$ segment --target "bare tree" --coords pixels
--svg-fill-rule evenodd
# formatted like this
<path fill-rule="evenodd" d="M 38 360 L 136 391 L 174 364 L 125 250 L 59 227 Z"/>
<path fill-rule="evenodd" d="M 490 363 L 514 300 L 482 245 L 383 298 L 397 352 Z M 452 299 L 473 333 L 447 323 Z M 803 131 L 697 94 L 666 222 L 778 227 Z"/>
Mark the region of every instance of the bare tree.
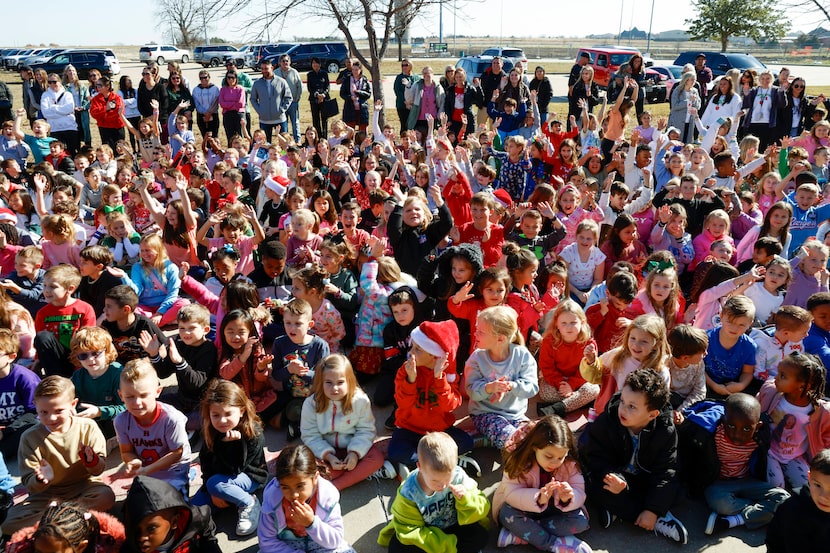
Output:
<path fill-rule="evenodd" d="M 232 12 L 245 3 L 245 0 L 156 0 L 157 6 L 157 14 L 161 20 L 171 27 L 174 35 L 170 38 L 174 43 L 188 47 L 195 45 L 201 41 L 207 28 L 216 20 Z"/>
<path fill-rule="evenodd" d="M 406 28 L 416 16 L 429 6 L 438 4 L 442 0 L 282 0 L 282 4 L 271 8 L 266 25 L 282 17 L 301 18 L 305 15 L 332 20 L 339 31 L 343 34 L 351 52 L 371 74 L 373 96 L 377 100 L 384 100 L 381 69 L 381 64 L 385 58 L 390 41 L 394 36 L 403 37 Z M 360 30 L 365 32 L 368 40 L 368 53 L 364 54 L 357 48 L 355 35 Z M 381 124 L 385 123 L 383 111 L 381 111 Z M 262 19 L 258 18 L 256 23 L 262 26 Z"/>
<path fill-rule="evenodd" d="M 784 3 L 797 13 L 810 14 L 818 14 L 830 23 L 830 2 L 817 0 L 791 0 Z"/>

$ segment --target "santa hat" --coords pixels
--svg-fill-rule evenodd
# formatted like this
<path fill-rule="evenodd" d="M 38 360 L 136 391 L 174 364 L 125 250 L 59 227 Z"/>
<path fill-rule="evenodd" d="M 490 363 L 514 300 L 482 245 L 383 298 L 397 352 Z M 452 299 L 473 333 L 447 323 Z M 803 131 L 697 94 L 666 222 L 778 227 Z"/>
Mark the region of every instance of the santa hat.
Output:
<path fill-rule="evenodd" d="M 17 225 L 18 220 L 16 215 L 11 209 L 5 208 L 0 208 L 0 223 L 7 223 Z"/>
<path fill-rule="evenodd" d="M 448 363 L 445 370 L 449 373 L 455 373 L 456 369 L 455 365 L 457 352 L 459 347 L 459 336 L 457 327 L 454 321 L 448 320 L 449 321 L 433 322 L 428 321 L 420 324 L 411 334 L 411 341 L 416 344 L 429 354 L 439 358 L 446 356 Z"/>
<path fill-rule="evenodd" d="M 268 177 L 266 178 L 264 183 L 266 187 L 271 190 L 278 195 L 281 196 L 286 192 L 286 188 L 291 182 L 288 178 L 278 175 L 274 178 Z"/>
<path fill-rule="evenodd" d="M 511 209 L 513 205 L 513 201 L 509 193 L 504 189 L 501 188 L 494 191 L 493 194 L 495 201 L 503 207 L 507 209 Z"/>

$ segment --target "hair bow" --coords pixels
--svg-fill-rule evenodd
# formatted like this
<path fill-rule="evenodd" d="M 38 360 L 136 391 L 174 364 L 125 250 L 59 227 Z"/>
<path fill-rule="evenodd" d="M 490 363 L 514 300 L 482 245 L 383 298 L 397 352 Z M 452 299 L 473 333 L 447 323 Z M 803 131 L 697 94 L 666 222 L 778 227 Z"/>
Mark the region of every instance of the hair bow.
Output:
<path fill-rule="evenodd" d="M 652 260 L 647 263 L 645 268 L 647 273 L 650 273 L 654 271 L 661 271 L 674 268 L 674 264 L 668 260 Z"/>
<path fill-rule="evenodd" d="M 231 244 L 225 243 L 222 247 L 222 248 L 225 252 L 229 254 L 236 253 L 236 247 Z"/>
<path fill-rule="evenodd" d="M 116 206 L 112 206 L 104 205 L 103 207 L 103 211 L 105 215 L 109 215 L 111 213 L 116 212 L 125 213 L 124 206 L 123 204 Z"/>

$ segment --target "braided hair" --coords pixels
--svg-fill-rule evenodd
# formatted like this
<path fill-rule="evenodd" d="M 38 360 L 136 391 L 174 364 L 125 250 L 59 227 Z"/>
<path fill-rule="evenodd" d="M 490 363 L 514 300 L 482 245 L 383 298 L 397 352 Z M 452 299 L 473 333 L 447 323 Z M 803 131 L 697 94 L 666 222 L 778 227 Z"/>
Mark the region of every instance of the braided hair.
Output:
<path fill-rule="evenodd" d="M 42 515 L 39 524 L 32 537 L 33 541 L 42 536 L 47 536 L 62 540 L 77 553 L 92 553 L 95 549 L 100 529 L 98 521 L 96 517 L 75 503 L 71 502 L 59 503 L 53 502 Z M 77 549 L 84 541 L 88 542 L 83 550 Z"/>
<path fill-rule="evenodd" d="M 795 353 L 787 356 L 779 363 L 779 373 L 782 366 L 792 367 L 798 371 L 797 379 L 805 384 L 805 388 L 803 393 L 810 401 L 813 406 L 818 406 L 824 396 L 825 386 L 825 368 L 816 355 L 808 354 Z"/>

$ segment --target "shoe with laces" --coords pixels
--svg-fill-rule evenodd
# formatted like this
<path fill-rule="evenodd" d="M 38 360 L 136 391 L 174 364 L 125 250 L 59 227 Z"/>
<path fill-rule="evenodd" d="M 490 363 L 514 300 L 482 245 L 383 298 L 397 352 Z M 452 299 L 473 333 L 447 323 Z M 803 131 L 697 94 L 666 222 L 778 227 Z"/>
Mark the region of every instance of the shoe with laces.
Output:
<path fill-rule="evenodd" d="M 256 496 L 253 495 L 254 503 L 246 507 L 239 509 L 238 521 L 236 527 L 236 535 L 241 536 L 247 536 L 256 532 L 260 515 L 261 507 L 260 502 Z"/>
<path fill-rule="evenodd" d="M 656 535 L 665 537 L 680 544 L 687 544 L 688 540 L 688 532 L 683 524 L 668 511 L 664 516 L 659 518 L 655 524 L 654 531 Z"/>
<path fill-rule="evenodd" d="M 458 466 L 465 470 L 469 474 L 472 476 L 471 471 L 477 478 L 482 476 L 481 468 L 478 462 L 473 458 L 465 454 L 463 454 L 458 456 Z"/>
<path fill-rule="evenodd" d="M 507 547 L 511 545 L 526 545 L 528 542 L 511 533 L 507 528 L 501 528 L 498 537 L 497 543 L 497 547 L 502 548 Z"/>
<path fill-rule="evenodd" d="M 396 477 L 397 473 L 394 467 L 391 462 L 385 461 L 382 467 L 378 470 L 373 473 L 367 480 L 374 478 L 381 479 L 392 479 Z"/>

